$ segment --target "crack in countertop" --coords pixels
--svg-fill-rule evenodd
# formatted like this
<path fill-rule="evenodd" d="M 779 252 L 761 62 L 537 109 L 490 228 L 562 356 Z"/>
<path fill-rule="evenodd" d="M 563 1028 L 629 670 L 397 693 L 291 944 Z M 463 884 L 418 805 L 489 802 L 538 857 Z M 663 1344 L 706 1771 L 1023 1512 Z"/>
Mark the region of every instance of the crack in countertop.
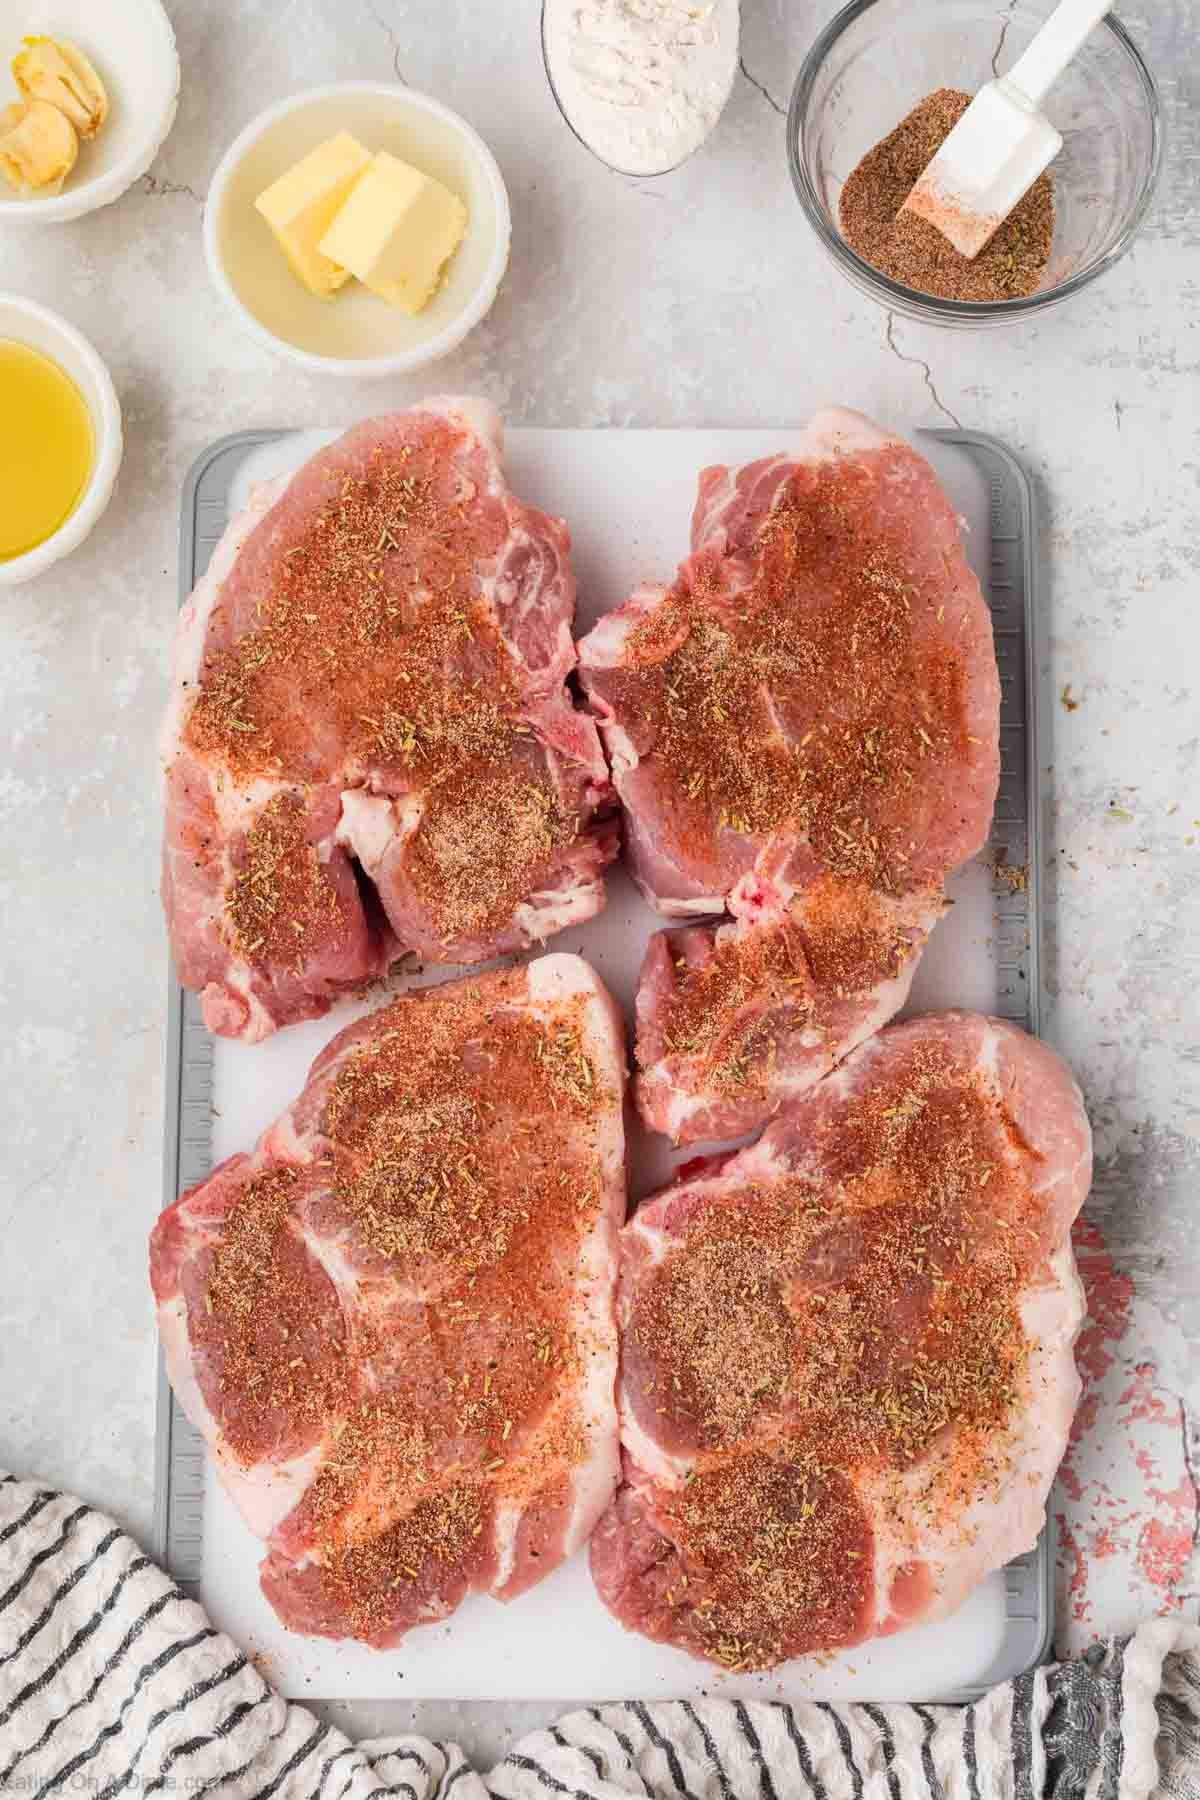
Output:
<path fill-rule="evenodd" d="M 83 1135 L 77 1131 L 71 1137 L 65 1149 L 50 1165 L 34 1176 L 23 1186 L 15 1197 L 15 1203 L 21 1202 L 54 1176 L 70 1162 L 80 1145 Z"/>
<path fill-rule="evenodd" d="M 764 84 L 751 74 L 743 56 L 739 55 L 738 64 L 741 72 L 745 78 L 763 97 L 777 114 L 786 118 L 787 109 L 777 101 Z"/>
<path fill-rule="evenodd" d="M 991 57 L 991 65 L 993 77 L 999 78 L 999 59 L 1003 51 L 1012 20 L 1016 5 L 1016 0 L 1009 0 L 1008 12 L 1003 21 L 998 41 Z"/>
<path fill-rule="evenodd" d="M 393 28 L 377 9 L 374 0 L 366 0 L 367 11 L 375 24 L 382 30 L 387 38 L 392 51 L 392 65 L 395 78 L 403 85 L 408 86 L 406 78 L 400 66 L 401 44 Z"/>
<path fill-rule="evenodd" d="M 186 196 L 202 207 L 205 202 L 205 196 L 186 183 L 177 183 L 147 173 L 140 178 L 141 190 L 148 195 L 156 197 Z"/>
<path fill-rule="evenodd" d="M 1190 1420 L 1187 1405 L 1183 1394 L 1160 1382 L 1154 1382 L 1154 1386 L 1171 1398 L 1178 1405 L 1183 1460 L 1186 1477 L 1192 1490 L 1193 1510 L 1192 1547 L 1194 1553 L 1200 1549 L 1200 1475 L 1192 1442 Z"/>
<path fill-rule="evenodd" d="M 922 358 L 904 353 L 895 342 L 895 313 L 890 308 L 887 312 L 886 342 L 889 349 L 898 359 L 921 369 L 926 387 L 936 407 L 958 430 L 963 428 L 960 419 L 943 402 L 934 383 L 929 363 Z"/>

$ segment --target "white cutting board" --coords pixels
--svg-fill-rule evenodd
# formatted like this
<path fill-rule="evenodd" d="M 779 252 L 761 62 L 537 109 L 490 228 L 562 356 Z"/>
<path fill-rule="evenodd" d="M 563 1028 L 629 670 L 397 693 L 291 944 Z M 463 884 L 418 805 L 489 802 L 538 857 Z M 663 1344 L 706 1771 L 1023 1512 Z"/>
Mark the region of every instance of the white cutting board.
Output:
<path fill-rule="evenodd" d="M 725 1676 L 679 1652 L 625 1632 L 600 1603 L 591 1584 L 585 1551 L 508 1608 L 484 1596 L 470 1598 L 447 1622 L 416 1630 L 393 1652 L 300 1637 L 284 1630 L 261 1594 L 256 1574 L 261 1552 L 208 1466 L 206 1473 L 202 1598 L 214 1622 L 248 1650 L 282 1693 L 295 1698 L 601 1701 L 634 1693 L 644 1700 L 696 1697 L 925 1699 L 978 1682 L 994 1664 L 1006 1635 L 1003 1575 L 994 1574 L 953 1618 L 831 1658 L 796 1662 L 764 1675 Z M 519 428 L 508 432 L 506 463 L 516 493 L 570 523 L 578 583 L 580 632 L 625 598 L 641 579 L 670 580 L 686 550 L 698 471 L 711 462 L 740 463 L 788 449 L 788 434 L 775 430 L 550 430 Z M 213 1160 L 247 1147 L 300 1090 L 312 1059 L 333 1034 L 369 1008 L 357 1001 L 254 1047 L 219 1040 L 215 1043 Z M 996 1000 L 991 872 L 979 862 L 949 883 L 956 904 L 935 931 L 917 974 L 909 1011 L 955 1004 L 990 1011 Z M 553 940 L 551 947 L 586 955 L 623 1005 L 630 1025 L 637 975 L 647 937 L 662 926 L 620 869 L 609 879 L 610 901 L 600 917 Z M 983 580 L 990 551 L 987 483 L 965 451 L 931 438 L 919 440 L 965 523 L 970 560 Z M 244 502 L 253 483 L 293 469 L 338 433 L 313 431 L 289 435 L 250 454 L 230 496 L 230 513 Z M 673 1154 L 665 1139 L 634 1126 L 629 1145 L 631 1200 L 653 1191 L 696 1147 Z M 430 967 L 406 985 L 442 980 L 452 971 Z"/>

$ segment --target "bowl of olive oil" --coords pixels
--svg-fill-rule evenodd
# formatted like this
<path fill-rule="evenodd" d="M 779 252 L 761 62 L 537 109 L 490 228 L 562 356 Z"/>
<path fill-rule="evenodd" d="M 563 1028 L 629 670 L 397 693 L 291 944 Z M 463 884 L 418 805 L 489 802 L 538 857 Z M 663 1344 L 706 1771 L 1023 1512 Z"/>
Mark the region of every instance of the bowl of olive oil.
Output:
<path fill-rule="evenodd" d="M 122 454 L 121 416 L 116 394 L 104 363 L 89 342 L 61 317 L 29 300 L 0 294 L 0 584 L 11 585 L 30 580 L 81 544 L 105 510 L 112 493 Z"/>

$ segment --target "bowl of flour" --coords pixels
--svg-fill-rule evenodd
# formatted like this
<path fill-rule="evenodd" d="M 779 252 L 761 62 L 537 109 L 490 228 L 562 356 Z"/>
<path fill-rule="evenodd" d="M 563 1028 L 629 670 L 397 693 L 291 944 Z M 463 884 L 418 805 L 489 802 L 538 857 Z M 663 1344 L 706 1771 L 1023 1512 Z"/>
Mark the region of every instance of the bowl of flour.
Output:
<path fill-rule="evenodd" d="M 677 167 L 702 145 L 715 126 L 728 99 L 738 67 L 739 0 L 544 0 L 542 14 L 543 55 L 551 88 L 565 121 L 584 146 L 617 173 L 638 177 L 661 175 Z"/>

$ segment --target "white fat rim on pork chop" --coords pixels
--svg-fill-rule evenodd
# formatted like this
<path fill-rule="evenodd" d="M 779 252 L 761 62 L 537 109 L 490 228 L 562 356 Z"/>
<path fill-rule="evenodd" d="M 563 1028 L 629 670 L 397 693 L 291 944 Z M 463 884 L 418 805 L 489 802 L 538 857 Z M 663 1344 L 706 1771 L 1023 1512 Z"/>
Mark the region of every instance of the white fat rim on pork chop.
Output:
<path fill-rule="evenodd" d="M 246 505 L 228 524 L 212 554 L 206 572 L 180 611 L 175 640 L 171 693 L 160 736 L 160 754 L 167 769 L 184 749 L 184 731 L 197 695 L 208 628 L 223 587 L 249 537 L 290 486 L 293 476 L 285 475 L 255 485 Z"/>
<path fill-rule="evenodd" d="M 207 1404 L 195 1373 L 196 1355 L 190 1339 L 186 1302 L 181 1292 L 158 1308 L 160 1338 L 172 1389 L 183 1412 L 204 1439 L 214 1459 L 219 1478 L 252 1533 L 267 1539 L 298 1502 L 311 1482 L 327 1446 L 325 1437 L 297 1456 L 284 1461 L 245 1464 L 237 1454 Z M 198 1245 L 215 1243 L 220 1235 L 184 1207 L 184 1218 L 189 1236 L 189 1257 Z"/>
<path fill-rule="evenodd" d="M 626 1201 L 625 1138 L 623 1112 L 612 1108 L 596 1131 L 595 1146 L 600 1163 L 603 1191 L 612 1197 L 581 1244 L 578 1263 L 584 1336 L 589 1347 L 577 1400 L 590 1454 L 574 1473 L 572 1514 L 567 1527 L 564 1555 L 570 1555 L 585 1543 L 616 1489 L 620 1462 L 616 1401 L 619 1344 L 611 1284 L 618 1257 L 618 1232 L 624 1220 Z M 535 959 L 527 967 L 530 998 L 535 1007 L 551 1008 L 584 995 L 583 1042 L 597 1065 L 597 1087 L 610 1086 L 622 1093 L 625 1081 L 624 1027 L 617 1006 L 593 970 L 581 957 L 560 952 Z"/>
<path fill-rule="evenodd" d="M 1057 1250 L 1049 1265 L 1052 1282 L 1022 1295 L 1021 1319 L 1032 1345 L 1019 1397 L 1015 1400 L 1004 1442 L 1005 1472 L 997 1487 L 984 1490 L 946 1526 L 930 1516 L 931 1507 L 921 1500 L 937 1482 L 939 1469 L 948 1471 L 954 1455 L 954 1436 L 903 1474 L 855 1485 L 870 1515 L 875 1539 L 876 1612 L 872 1628 L 877 1630 L 890 1617 L 889 1595 L 894 1578 L 911 1563 L 927 1564 L 933 1577 L 934 1597 L 920 1612 L 921 1624 L 951 1615 L 990 1572 L 1033 1549 L 1046 1520 L 1046 1496 L 1066 1448 L 1081 1386 L 1072 1351 L 1087 1308 L 1069 1240 Z"/>

